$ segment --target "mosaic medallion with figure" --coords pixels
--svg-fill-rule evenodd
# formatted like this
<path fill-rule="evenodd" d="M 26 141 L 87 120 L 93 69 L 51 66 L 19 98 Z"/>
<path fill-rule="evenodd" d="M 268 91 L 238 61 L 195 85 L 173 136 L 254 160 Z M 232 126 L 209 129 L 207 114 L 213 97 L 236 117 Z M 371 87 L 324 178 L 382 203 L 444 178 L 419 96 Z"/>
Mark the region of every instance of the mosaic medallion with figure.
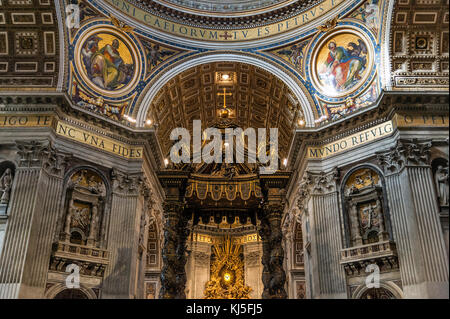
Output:
<path fill-rule="evenodd" d="M 334 97 L 341 96 L 353 92 L 365 83 L 373 65 L 373 57 L 372 48 L 367 40 L 361 35 L 350 30 L 348 31 L 342 31 L 325 37 L 319 44 L 311 68 L 316 85 L 325 95 Z"/>
<path fill-rule="evenodd" d="M 134 87 L 137 82 L 140 65 L 137 53 L 133 43 L 126 35 L 114 30 L 113 28 L 97 28 L 89 31 L 82 35 L 76 53 L 77 67 L 83 79 L 92 89 L 104 95 L 111 96 L 126 94 Z"/>

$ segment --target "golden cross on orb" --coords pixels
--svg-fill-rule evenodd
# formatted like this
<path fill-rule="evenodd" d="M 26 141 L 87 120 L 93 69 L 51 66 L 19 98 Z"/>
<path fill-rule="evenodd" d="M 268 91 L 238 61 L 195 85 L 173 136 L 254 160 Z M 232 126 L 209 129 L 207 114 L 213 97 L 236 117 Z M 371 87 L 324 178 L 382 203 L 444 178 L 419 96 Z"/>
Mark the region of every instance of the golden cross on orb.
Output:
<path fill-rule="evenodd" d="M 226 88 L 223 88 L 223 93 L 218 93 L 218 96 L 223 96 L 223 107 L 225 110 L 226 106 L 226 96 L 232 96 L 232 93 L 228 93 L 226 92 Z"/>

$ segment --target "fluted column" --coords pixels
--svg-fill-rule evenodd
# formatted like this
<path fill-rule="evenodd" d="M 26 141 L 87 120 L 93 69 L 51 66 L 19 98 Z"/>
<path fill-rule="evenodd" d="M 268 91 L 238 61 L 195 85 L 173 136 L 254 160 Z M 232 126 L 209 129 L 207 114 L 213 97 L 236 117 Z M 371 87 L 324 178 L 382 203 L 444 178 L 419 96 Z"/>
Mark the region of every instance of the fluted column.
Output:
<path fill-rule="evenodd" d="M 109 224 L 108 249 L 110 253 L 110 263 L 106 270 L 102 290 L 102 298 L 135 298 L 137 293 L 137 285 L 136 281 L 139 262 L 138 259 L 139 237 L 141 215 L 143 210 L 142 203 L 139 199 L 140 193 L 141 179 L 140 174 L 127 174 L 114 169 L 111 177 L 113 184 L 111 211 Z"/>
<path fill-rule="evenodd" d="M 342 248 L 342 241 L 340 225 L 340 215 L 337 185 L 338 174 L 337 169 L 327 173 L 311 173 L 307 172 L 300 185 L 299 196 L 299 207 L 302 211 L 307 209 L 311 219 L 310 229 L 311 235 L 311 245 L 312 269 L 308 269 L 312 274 L 312 289 L 314 298 L 347 298 L 345 273 L 340 263 L 340 251 Z"/>
<path fill-rule="evenodd" d="M 261 254 L 262 246 L 260 241 L 250 243 L 246 243 L 244 246 L 244 257 L 245 265 L 244 263 L 245 271 L 245 283 L 252 288 L 250 295 L 251 298 L 260 298 L 262 294 L 262 271 Z"/>
<path fill-rule="evenodd" d="M 430 141 L 404 140 L 399 140 L 396 146 L 388 151 L 379 153 L 378 157 L 380 164 L 384 170 L 386 178 L 386 185 L 393 230 L 393 235 L 397 246 L 403 289 L 406 298 L 448 298 L 448 261 L 445 249 L 445 244 L 439 221 L 439 213 L 430 164 L 430 149 L 432 145 Z"/>
<path fill-rule="evenodd" d="M 53 238 L 54 238 L 60 205 L 63 179 L 68 154 L 55 151 L 50 145 L 48 141 L 34 141 L 30 142 L 17 142 L 18 154 L 19 158 L 13 185 L 12 195 L 9 205 L 8 227 L 0 260 L 0 298 L 43 298 L 44 295 Z"/>

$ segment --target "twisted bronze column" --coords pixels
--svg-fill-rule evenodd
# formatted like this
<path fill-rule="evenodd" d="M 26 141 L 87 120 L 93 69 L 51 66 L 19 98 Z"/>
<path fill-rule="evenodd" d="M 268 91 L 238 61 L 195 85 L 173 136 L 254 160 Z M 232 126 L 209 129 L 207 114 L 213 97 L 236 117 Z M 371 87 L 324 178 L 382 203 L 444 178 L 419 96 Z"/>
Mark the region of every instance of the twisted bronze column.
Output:
<path fill-rule="evenodd" d="M 165 224 L 164 227 L 164 245 L 162 251 L 163 265 L 161 275 L 161 283 L 160 298 L 167 299 L 182 299 L 186 298 L 185 292 L 186 278 L 185 268 L 186 262 L 186 258 L 185 254 L 186 248 L 186 241 L 188 234 L 187 224 L 189 219 L 183 215 L 183 204 L 178 202 L 165 202 L 164 207 Z"/>

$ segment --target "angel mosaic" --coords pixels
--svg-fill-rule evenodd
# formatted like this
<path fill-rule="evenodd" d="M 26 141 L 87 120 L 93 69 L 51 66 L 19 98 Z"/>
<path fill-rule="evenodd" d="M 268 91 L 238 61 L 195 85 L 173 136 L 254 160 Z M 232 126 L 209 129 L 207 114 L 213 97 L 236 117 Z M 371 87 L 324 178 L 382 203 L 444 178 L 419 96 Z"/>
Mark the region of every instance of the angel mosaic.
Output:
<path fill-rule="evenodd" d="M 302 70 L 303 66 L 303 62 L 304 54 L 303 50 L 307 44 L 309 42 L 302 42 L 293 45 L 289 48 L 285 48 L 276 52 L 277 54 L 282 56 L 286 59 L 293 65 L 294 65 L 297 70 Z"/>

